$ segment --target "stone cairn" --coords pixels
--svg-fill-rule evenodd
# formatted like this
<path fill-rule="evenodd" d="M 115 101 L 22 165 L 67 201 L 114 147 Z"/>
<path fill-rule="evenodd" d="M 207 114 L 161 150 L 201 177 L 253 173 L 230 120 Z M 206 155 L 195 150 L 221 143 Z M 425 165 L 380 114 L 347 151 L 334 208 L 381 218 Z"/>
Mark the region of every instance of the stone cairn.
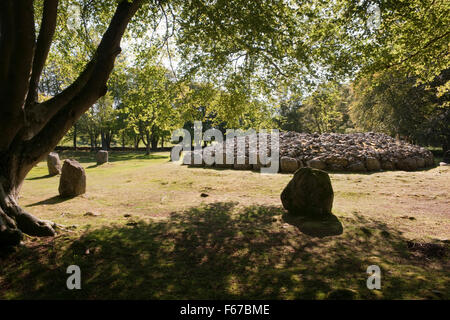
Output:
<path fill-rule="evenodd" d="M 280 132 L 279 147 L 280 172 L 291 173 L 302 167 L 308 167 L 330 171 L 362 172 L 386 170 L 402 170 L 411 171 L 434 166 L 434 159 L 432 153 L 425 148 L 397 140 L 385 134 L 371 132 L 365 133 L 337 134 L 338 133 L 313 134 L 290 132 Z M 203 158 L 203 152 L 214 154 L 214 148 L 209 146 L 200 151 L 186 152 L 183 159 L 183 164 L 195 167 L 205 167 L 212 166 L 220 168 L 231 168 L 243 170 L 261 169 L 262 163 L 249 164 L 249 151 L 247 138 L 245 151 L 244 164 L 237 164 L 238 149 L 235 143 L 234 150 L 226 150 L 226 144 L 221 144 L 224 158 L 228 156 L 233 161 L 220 164 L 206 164 Z M 268 135 L 267 151 L 270 158 L 270 135 Z M 199 164 L 194 163 L 194 158 L 198 159 Z"/>

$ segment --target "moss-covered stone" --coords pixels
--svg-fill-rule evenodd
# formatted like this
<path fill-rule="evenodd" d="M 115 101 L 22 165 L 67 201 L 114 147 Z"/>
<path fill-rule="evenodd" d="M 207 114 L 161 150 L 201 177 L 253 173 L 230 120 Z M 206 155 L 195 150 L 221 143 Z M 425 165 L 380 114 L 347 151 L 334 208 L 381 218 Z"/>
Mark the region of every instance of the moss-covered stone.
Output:
<path fill-rule="evenodd" d="M 321 170 L 305 167 L 306 168 L 301 168 L 295 172 L 293 177 L 281 194 L 281 200 L 284 207 L 291 214 L 305 216 L 316 216 L 321 217 L 331 215 L 333 199 L 334 199 L 334 195 L 330 179 L 328 174 Z"/>

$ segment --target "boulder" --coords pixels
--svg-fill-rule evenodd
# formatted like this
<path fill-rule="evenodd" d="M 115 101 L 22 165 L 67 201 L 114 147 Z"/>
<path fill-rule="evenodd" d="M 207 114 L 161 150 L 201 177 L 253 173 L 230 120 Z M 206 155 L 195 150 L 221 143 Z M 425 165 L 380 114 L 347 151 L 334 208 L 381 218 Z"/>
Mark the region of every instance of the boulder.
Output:
<path fill-rule="evenodd" d="M 286 173 L 294 173 L 299 167 L 299 163 L 296 159 L 288 157 L 281 157 L 280 161 L 281 171 L 281 172 Z"/>
<path fill-rule="evenodd" d="M 399 170 L 412 171 L 417 169 L 417 163 L 415 158 L 411 158 L 399 159 L 396 165 L 396 166 Z"/>
<path fill-rule="evenodd" d="M 326 160 L 326 163 L 331 170 L 334 171 L 342 171 L 348 164 L 348 160 L 342 157 L 337 156 L 333 155 Z"/>
<path fill-rule="evenodd" d="M 381 167 L 381 165 L 378 159 L 370 157 L 369 157 L 367 158 L 366 159 L 366 167 L 368 171 L 380 171 Z"/>
<path fill-rule="evenodd" d="M 281 199 L 283 206 L 290 214 L 304 216 L 323 217 L 331 214 L 334 195 L 330 179 L 328 174 L 321 170 L 306 167 L 298 169 L 291 180 L 281 194 Z"/>
<path fill-rule="evenodd" d="M 96 157 L 97 165 L 100 165 L 108 162 L 108 151 L 104 150 L 101 150 L 97 152 Z"/>
<path fill-rule="evenodd" d="M 392 161 L 386 160 L 381 162 L 381 168 L 384 170 L 395 170 L 395 165 Z"/>
<path fill-rule="evenodd" d="M 64 161 L 64 162 L 60 179 L 59 190 L 59 194 L 63 197 L 72 197 L 80 195 L 86 193 L 86 174 L 84 168 L 76 160 L 68 159 Z"/>
<path fill-rule="evenodd" d="M 346 169 L 351 172 L 365 172 L 366 170 L 366 168 L 363 162 L 361 161 L 357 161 L 355 162 L 350 164 Z"/>
<path fill-rule="evenodd" d="M 313 168 L 322 170 L 326 168 L 326 163 L 319 159 L 315 158 L 308 161 L 307 162 L 307 166 Z"/>
<path fill-rule="evenodd" d="M 60 159 L 58 153 L 52 152 L 47 156 L 47 164 L 50 177 L 51 176 L 61 174 L 61 170 L 62 168 Z"/>

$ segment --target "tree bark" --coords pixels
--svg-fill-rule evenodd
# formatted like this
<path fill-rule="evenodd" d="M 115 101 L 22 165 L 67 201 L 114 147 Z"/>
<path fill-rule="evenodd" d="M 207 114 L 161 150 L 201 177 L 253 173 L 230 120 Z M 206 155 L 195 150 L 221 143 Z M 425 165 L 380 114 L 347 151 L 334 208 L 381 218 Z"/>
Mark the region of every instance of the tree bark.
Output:
<path fill-rule="evenodd" d="M 0 177 L 0 245 L 14 245 L 19 243 L 23 233 L 35 236 L 51 236 L 55 234 L 55 223 L 40 220 L 23 210 L 18 203 L 18 196 L 24 179 L 33 166 L 45 158 L 80 117 L 84 113 L 107 91 L 106 84 L 114 65 L 115 59 L 120 51 L 120 41 L 131 18 L 141 5 L 142 0 L 126 1 L 119 2 L 110 24 L 102 38 L 94 56 L 74 83 L 52 98 L 42 103 L 37 102 L 37 91 L 40 77 L 46 61 L 56 26 L 58 0 L 45 0 L 42 21 L 39 34 L 36 42 L 33 0 L 1 0 L 0 5 Z"/>
<path fill-rule="evenodd" d="M 74 126 L 73 141 L 73 146 L 76 151 L 77 149 L 77 125 L 75 122 Z"/>

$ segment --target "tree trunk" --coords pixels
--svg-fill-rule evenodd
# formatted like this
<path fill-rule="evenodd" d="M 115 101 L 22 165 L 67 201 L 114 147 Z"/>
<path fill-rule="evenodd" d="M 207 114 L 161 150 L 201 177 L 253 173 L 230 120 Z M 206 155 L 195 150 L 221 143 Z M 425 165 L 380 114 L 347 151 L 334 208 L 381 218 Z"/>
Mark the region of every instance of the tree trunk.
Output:
<path fill-rule="evenodd" d="M 74 129 L 73 142 L 73 146 L 76 151 L 77 149 L 77 125 L 75 122 Z"/>
<path fill-rule="evenodd" d="M 17 245 L 20 241 L 22 237 L 22 232 L 34 236 L 51 236 L 55 235 L 55 224 L 51 222 L 40 220 L 23 210 L 18 204 L 18 196 L 25 176 L 34 165 L 21 165 L 23 158 L 22 154 L 12 154 L 2 154 L 0 161 L 1 165 L 0 182 L 0 245 Z"/>
<path fill-rule="evenodd" d="M 21 186 L 28 172 L 48 155 L 76 122 L 98 99 L 106 93 L 106 84 L 114 65 L 115 59 L 120 52 L 120 41 L 131 18 L 143 2 L 140 0 L 119 2 L 113 17 L 92 59 L 73 83 L 55 96 L 43 102 L 39 102 L 37 92 L 40 78 L 49 52 L 57 22 L 58 0 L 45 0 L 39 33 L 36 41 L 36 35 L 33 0 L 1 0 L 0 8 L 0 130 L 0 245 L 15 245 L 19 243 L 23 233 L 35 236 L 53 236 L 55 232 L 55 223 L 39 220 L 18 206 L 18 197 Z"/>
<path fill-rule="evenodd" d="M 157 136 L 152 136 L 151 141 L 151 146 L 152 150 L 156 151 L 157 150 L 158 140 L 159 140 Z"/>
<path fill-rule="evenodd" d="M 137 135 L 135 135 L 134 140 L 134 148 L 137 152 L 139 149 L 140 137 Z"/>

